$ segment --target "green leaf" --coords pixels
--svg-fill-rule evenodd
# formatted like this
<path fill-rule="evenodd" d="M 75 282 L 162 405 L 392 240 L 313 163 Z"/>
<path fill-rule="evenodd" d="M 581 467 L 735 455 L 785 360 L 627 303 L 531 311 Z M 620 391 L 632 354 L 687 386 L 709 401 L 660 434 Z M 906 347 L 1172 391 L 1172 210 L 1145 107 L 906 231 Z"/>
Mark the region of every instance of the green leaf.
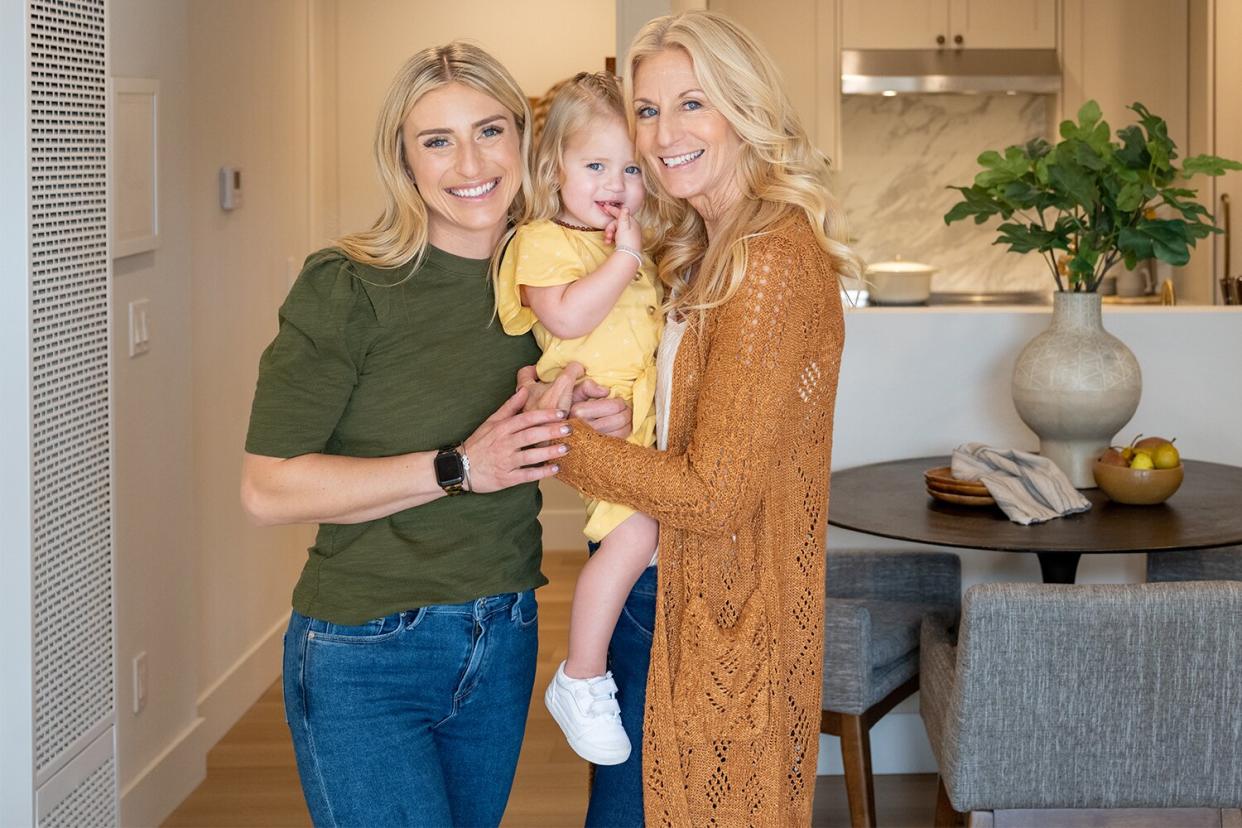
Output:
<path fill-rule="evenodd" d="M 1077 115 L 1080 124 L 1088 130 L 1096 125 L 1102 119 L 1102 113 L 1098 103 L 1094 100 L 1087 100 L 1080 108 Z"/>
<path fill-rule="evenodd" d="M 1142 201 L 1143 194 L 1141 185 L 1135 182 L 1129 182 L 1122 187 L 1117 197 L 1116 203 L 1117 209 L 1126 212 L 1132 212 L 1138 209 Z"/>
<path fill-rule="evenodd" d="M 1107 121 L 1100 121 L 1089 134 L 1083 138 L 1089 146 L 1097 153 L 1106 157 L 1112 154 L 1112 146 L 1110 140 L 1111 129 Z"/>
<path fill-rule="evenodd" d="M 1182 176 L 1188 178 L 1197 174 L 1203 174 L 1211 176 L 1223 175 L 1227 171 L 1233 171 L 1242 170 L 1242 163 L 1222 158 L 1212 155 L 1203 154 L 1186 158 L 1182 165 Z"/>
<path fill-rule="evenodd" d="M 1033 160 L 1037 160 L 1047 155 L 1052 149 L 1051 145 L 1043 138 L 1037 137 L 1027 142 L 1024 148 L 1027 156 Z"/>
<path fill-rule="evenodd" d="M 1062 164 L 1058 164 L 1048 167 L 1050 183 L 1064 191 L 1088 211 L 1094 208 L 1098 199 L 1098 189 L 1091 176 L 1080 167 Z"/>
<path fill-rule="evenodd" d="M 1089 169 L 1098 171 L 1108 168 L 1108 161 L 1103 157 L 1088 142 L 1076 142 L 1073 144 L 1075 152 L 1075 161 L 1079 164 Z"/>
<path fill-rule="evenodd" d="M 1140 258 L 1157 258 L 1175 266 L 1184 266 L 1189 260 L 1189 247 L 1193 237 L 1186 223 L 1176 220 L 1143 220 L 1135 228 L 1124 228 L 1119 236 L 1119 245 L 1124 252 L 1132 252 Z"/>
<path fill-rule="evenodd" d="M 976 217 L 976 224 L 981 224 L 993 215 L 1000 213 L 1004 214 L 1008 213 L 1007 208 L 997 203 L 985 189 L 973 187 L 949 187 L 958 190 L 963 195 L 963 200 L 951 208 L 944 218 L 946 224 L 972 216 Z"/>
<path fill-rule="evenodd" d="M 1123 140 L 1123 147 L 1114 154 L 1125 166 L 1131 169 L 1145 169 L 1150 165 L 1151 157 L 1146 148 L 1146 143 L 1141 129 L 1134 124 L 1118 131 L 1117 136 Z"/>
<path fill-rule="evenodd" d="M 1150 140 L 1146 142 L 1146 148 L 1152 159 L 1152 163 L 1157 170 L 1166 170 L 1171 169 L 1170 164 L 1170 153 L 1167 145 L 1157 140 Z"/>

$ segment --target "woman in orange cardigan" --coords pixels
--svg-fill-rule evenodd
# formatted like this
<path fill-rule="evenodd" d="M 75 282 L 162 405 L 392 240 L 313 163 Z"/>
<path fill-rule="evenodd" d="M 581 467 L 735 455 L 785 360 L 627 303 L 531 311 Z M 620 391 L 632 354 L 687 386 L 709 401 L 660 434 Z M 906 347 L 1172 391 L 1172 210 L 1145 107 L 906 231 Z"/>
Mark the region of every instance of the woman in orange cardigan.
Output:
<path fill-rule="evenodd" d="M 652 20 L 634 39 L 624 75 L 634 137 L 658 215 L 651 249 L 670 296 L 657 395 L 660 452 L 574 427 L 559 477 L 592 496 L 630 505 L 660 521 L 659 582 L 647 689 L 643 750 L 643 796 L 647 825 L 807 825 L 814 791 L 822 666 L 823 568 L 833 410 L 844 335 L 838 276 L 858 276 L 859 261 L 843 242 L 842 213 L 828 192 L 828 160 L 812 145 L 770 59 L 747 32 L 718 14 L 691 12 Z"/>

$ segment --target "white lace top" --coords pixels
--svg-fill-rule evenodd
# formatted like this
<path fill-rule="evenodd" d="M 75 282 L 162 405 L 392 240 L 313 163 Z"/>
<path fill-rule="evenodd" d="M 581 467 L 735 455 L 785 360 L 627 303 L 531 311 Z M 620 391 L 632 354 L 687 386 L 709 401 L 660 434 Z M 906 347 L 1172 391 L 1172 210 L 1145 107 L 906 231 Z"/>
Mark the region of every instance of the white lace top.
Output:
<path fill-rule="evenodd" d="M 679 347 L 687 325 L 686 319 L 676 320 L 671 314 L 666 320 L 657 354 L 657 373 L 655 401 L 657 423 L 656 427 L 657 447 L 660 451 L 666 451 L 668 447 L 668 422 L 673 384 L 673 369 Z M 653 567 L 658 561 L 658 547 L 650 563 Z"/>

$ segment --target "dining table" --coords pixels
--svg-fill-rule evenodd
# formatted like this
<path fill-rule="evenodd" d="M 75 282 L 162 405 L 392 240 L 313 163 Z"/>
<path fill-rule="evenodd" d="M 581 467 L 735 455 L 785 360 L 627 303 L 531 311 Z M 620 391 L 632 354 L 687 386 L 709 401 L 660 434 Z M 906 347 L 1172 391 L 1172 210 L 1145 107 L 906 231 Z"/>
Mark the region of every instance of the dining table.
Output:
<path fill-rule="evenodd" d="M 1138 506 L 1114 502 L 1099 488 L 1080 490 L 1091 503 L 1090 510 L 1027 526 L 1012 521 L 996 506 L 959 505 L 934 499 L 927 492 L 923 472 L 950 465 L 950 457 L 932 456 L 894 460 L 832 471 L 828 524 L 833 526 L 880 537 L 923 544 L 1037 555 L 1044 583 L 1074 584 L 1081 555 L 1136 553 L 1159 554 L 1172 551 L 1217 548 L 1242 544 L 1242 466 L 1183 459 L 1184 481 L 1178 490 L 1162 504 Z"/>

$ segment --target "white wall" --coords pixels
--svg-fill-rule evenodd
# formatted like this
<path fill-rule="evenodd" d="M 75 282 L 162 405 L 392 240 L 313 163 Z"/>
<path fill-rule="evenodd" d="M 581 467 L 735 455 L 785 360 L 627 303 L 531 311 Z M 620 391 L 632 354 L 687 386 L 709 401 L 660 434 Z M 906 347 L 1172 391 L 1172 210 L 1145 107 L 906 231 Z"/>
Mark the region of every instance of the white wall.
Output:
<path fill-rule="evenodd" d="M 198 586 L 201 602 L 198 665 L 204 695 L 241 665 L 242 656 L 287 615 L 292 586 L 310 540 L 306 528 L 260 529 L 249 526 L 238 503 L 240 463 L 260 353 L 277 331 L 276 312 L 311 245 L 309 211 L 308 4 L 303 0 L 217 0 L 192 4 L 191 67 L 195 107 L 190 193 L 194 246 L 193 326 L 194 330 L 194 464 L 197 508 L 195 535 L 199 559 Z M 230 214 L 219 209 L 216 171 L 224 164 L 242 170 L 244 203 Z"/>
<path fill-rule="evenodd" d="M 110 0 L 111 74 L 115 77 L 152 78 L 160 81 L 158 172 L 161 244 L 158 250 L 114 260 L 112 347 L 115 457 L 115 550 L 118 755 L 120 788 L 125 792 L 197 719 L 198 670 L 192 657 L 198 629 L 194 563 L 191 433 L 191 249 L 188 194 L 190 121 L 188 42 L 189 0 Z M 141 297 L 149 301 L 151 351 L 134 359 L 128 356 L 128 303 Z M 133 658 L 141 651 L 147 653 L 149 700 L 140 716 L 133 713 Z M 126 807 L 123 817 L 146 814 Z"/>
<path fill-rule="evenodd" d="M 117 262 L 114 297 L 117 500 L 118 709 L 123 822 L 155 825 L 202 780 L 207 751 L 279 673 L 279 645 L 293 584 L 311 538 L 307 527 L 262 530 L 249 526 L 237 502 L 240 459 L 259 354 L 276 330 L 276 310 L 314 237 L 325 235 L 332 176 L 311 168 L 312 151 L 332 146 L 330 133 L 313 124 L 309 81 L 310 21 L 319 17 L 323 0 L 212 0 L 111 0 L 112 72 L 117 75 L 159 78 L 161 85 L 160 249 Z M 151 352 L 131 361 L 125 351 L 127 302 L 138 296 L 151 300 Z M 229 215 L 218 208 L 216 172 L 223 163 L 242 167 L 245 205 Z M 148 653 L 149 701 L 142 715 L 131 714 L 131 658 L 140 650 Z"/>

